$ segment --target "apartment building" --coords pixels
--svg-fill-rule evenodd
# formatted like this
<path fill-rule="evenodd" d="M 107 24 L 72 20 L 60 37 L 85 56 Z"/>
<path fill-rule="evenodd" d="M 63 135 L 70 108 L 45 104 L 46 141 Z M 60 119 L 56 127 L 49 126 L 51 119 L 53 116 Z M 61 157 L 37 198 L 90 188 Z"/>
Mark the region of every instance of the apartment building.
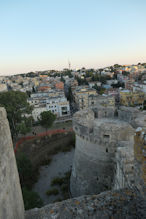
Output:
<path fill-rule="evenodd" d="M 44 93 L 40 92 L 40 93 L 31 94 L 31 96 L 28 100 L 28 101 L 33 107 L 32 115 L 35 121 L 37 121 L 40 116 L 41 112 L 46 111 L 50 111 L 56 115 L 58 117 L 62 117 L 71 115 L 70 114 L 70 107 L 69 103 L 64 95 L 64 93 L 59 92 L 55 91 L 57 92 L 53 91 L 55 92 L 48 92 Z"/>
<path fill-rule="evenodd" d="M 1 85 L 0 83 L 0 92 L 8 91 L 7 90 L 7 85 L 2 83 Z"/>
<path fill-rule="evenodd" d="M 97 96 L 96 90 L 92 88 L 90 88 L 87 86 L 78 86 L 73 92 L 73 96 L 75 105 L 78 110 L 79 110 L 89 107 L 89 99 L 91 99 L 91 95 L 93 98 L 93 96 Z"/>
<path fill-rule="evenodd" d="M 120 104 L 125 106 L 129 106 L 142 105 L 144 101 L 145 97 L 144 92 L 139 91 L 133 92 L 129 90 L 124 90 L 120 91 Z"/>
<path fill-rule="evenodd" d="M 65 97 L 59 96 L 57 97 L 50 97 L 50 98 L 46 100 L 46 107 L 48 112 L 49 110 L 53 113 L 57 115 L 57 117 L 67 116 L 70 115 L 70 108 L 69 103 Z"/>

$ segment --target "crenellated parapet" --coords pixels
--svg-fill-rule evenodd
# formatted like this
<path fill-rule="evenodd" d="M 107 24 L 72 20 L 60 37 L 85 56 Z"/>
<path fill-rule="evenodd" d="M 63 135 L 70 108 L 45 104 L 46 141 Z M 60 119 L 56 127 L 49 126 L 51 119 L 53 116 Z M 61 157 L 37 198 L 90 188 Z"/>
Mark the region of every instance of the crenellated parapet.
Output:
<path fill-rule="evenodd" d="M 94 143 L 103 144 L 110 143 L 111 145 L 115 143 L 120 141 L 129 140 L 128 134 L 133 134 L 133 129 L 130 124 L 125 121 L 127 120 L 120 120 L 119 117 L 115 116 L 115 108 L 110 108 L 108 109 L 106 108 L 107 113 L 101 116 L 101 112 L 103 111 L 104 112 L 105 107 L 101 107 L 99 108 L 89 109 L 81 111 L 79 111 L 74 115 L 73 120 L 73 128 L 76 134 L 77 135 L 81 137 L 81 138 Z M 126 131 L 124 130 L 128 130 L 128 132 Z"/>

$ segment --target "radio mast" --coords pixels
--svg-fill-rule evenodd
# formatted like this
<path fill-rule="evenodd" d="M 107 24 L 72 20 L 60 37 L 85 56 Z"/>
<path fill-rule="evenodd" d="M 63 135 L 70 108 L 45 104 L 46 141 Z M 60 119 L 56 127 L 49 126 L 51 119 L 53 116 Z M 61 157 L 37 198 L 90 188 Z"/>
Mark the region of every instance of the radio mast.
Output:
<path fill-rule="evenodd" d="M 71 63 L 68 59 L 68 65 L 70 71 L 71 69 Z"/>

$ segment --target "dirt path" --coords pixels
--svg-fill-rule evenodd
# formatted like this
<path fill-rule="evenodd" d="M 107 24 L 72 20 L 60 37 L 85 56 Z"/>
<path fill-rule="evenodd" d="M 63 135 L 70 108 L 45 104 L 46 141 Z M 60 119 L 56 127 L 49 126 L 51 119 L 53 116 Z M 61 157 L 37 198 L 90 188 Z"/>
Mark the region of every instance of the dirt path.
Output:
<path fill-rule="evenodd" d="M 61 198 L 62 200 L 62 196 L 63 195 L 59 194 L 56 196 L 53 195 L 49 196 L 46 195 L 46 191 L 50 189 L 51 188 L 50 184 L 52 179 L 55 177 L 63 177 L 66 172 L 70 170 L 72 165 L 74 153 L 74 149 L 73 148 L 70 152 L 60 153 L 59 153 L 56 155 L 54 155 L 52 161 L 49 165 L 43 166 L 40 169 L 40 176 L 36 184 L 34 185 L 33 190 L 37 192 L 40 196 L 44 203 L 44 205 L 54 202 L 56 199 Z"/>

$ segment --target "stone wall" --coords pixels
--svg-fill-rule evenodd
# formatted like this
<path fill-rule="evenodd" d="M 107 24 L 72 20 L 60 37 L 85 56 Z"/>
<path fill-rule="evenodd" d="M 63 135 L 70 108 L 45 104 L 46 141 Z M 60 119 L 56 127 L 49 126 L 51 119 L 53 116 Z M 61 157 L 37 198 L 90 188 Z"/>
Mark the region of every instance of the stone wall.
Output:
<path fill-rule="evenodd" d="M 6 117 L 6 113 L 4 109 L 5 108 L 0 108 L 0 219 L 23 219 L 24 217 L 24 209 L 22 195 L 20 185 L 16 163 L 13 148 L 10 131 L 8 122 Z"/>
<path fill-rule="evenodd" d="M 83 196 L 48 205 L 40 209 L 36 208 L 25 212 L 25 219 L 145 219 L 145 205 L 144 200 L 133 191 L 134 190 L 122 189 L 124 190 L 105 192 L 98 195 Z"/>
<path fill-rule="evenodd" d="M 128 187 L 132 188 L 134 185 L 134 147 L 133 149 L 134 142 L 132 141 L 130 142 L 119 142 L 116 154 L 116 168 L 115 172 L 116 172 L 114 180 L 114 184 L 113 189 L 127 188 Z"/>
<path fill-rule="evenodd" d="M 134 151 L 135 163 L 134 161 L 135 177 L 135 184 L 139 192 L 145 197 L 146 197 L 146 130 L 142 129 L 139 128 L 136 132 L 135 138 Z"/>
<path fill-rule="evenodd" d="M 77 195 L 90 193 L 95 195 L 83 196 L 48 205 L 40 209 L 36 208 L 25 212 L 25 219 L 63 219 L 71 219 L 75 218 L 82 219 L 94 218 L 99 219 L 119 218 L 123 219 L 127 218 L 130 219 L 145 218 L 145 203 L 144 199 L 146 180 L 145 163 L 146 159 L 145 150 L 146 142 L 145 115 L 137 117 L 137 125 L 142 125 L 136 130 L 136 134 L 133 142 L 133 129 L 128 123 L 117 120 L 109 119 L 98 119 L 98 123 L 94 116 L 94 112 L 91 110 L 82 114 L 79 111 L 74 119 L 74 129 L 76 133 L 76 144 L 75 159 L 73 167 L 71 182 L 71 190 L 75 197 Z M 0 107 L 0 219 L 24 219 L 24 209 L 20 185 L 10 132 L 5 110 Z M 134 172 L 134 184 L 137 188 L 135 191 L 135 187 L 126 189 L 104 192 L 98 195 L 95 194 L 104 190 L 104 185 L 106 185 L 106 189 L 115 188 L 119 188 L 132 185 L 131 179 L 133 179 L 133 143 L 134 145 L 134 155 L 135 159 Z"/>
<path fill-rule="evenodd" d="M 116 119 L 111 119 L 115 113 L 109 114 L 112 112 L 110 108 L 108 115 L 107 113 L 108 118 L 106 118 L 100 114 L 101 118 L 93 117 L 93 113 L 86 111 L 77 112 L 73 120 L 73 127 L 76 134 L 76 146 L 71 178 L 71 194 L 75 197 L 82 195 L 89 194 L 97 194 L 107 190 L 113 189 L 114 185 L 116 176 L 120 174 L 115 172 L 118 171 L 117 164 L 117 159 L 123 166 L 125 161 L 122 163 L 119 156 L 117 156 L 117 152 L 120 142 L 125 142 L 129 149 L 129 145 L 133 145 L 134 130 L 129 123 Z M 118 188 L 122 188 L 126 185 L 124 182 L 120 182 L 120 186 L 116 187 Z M 125 174 L 128 167 L 125 164 L 124 168 Z M 118 181 L 123 181 L 122 176 Z M 108 109 L 105 110 L 108 111 Z M 126 146 L 125 149 L 126 152 Z"/>

